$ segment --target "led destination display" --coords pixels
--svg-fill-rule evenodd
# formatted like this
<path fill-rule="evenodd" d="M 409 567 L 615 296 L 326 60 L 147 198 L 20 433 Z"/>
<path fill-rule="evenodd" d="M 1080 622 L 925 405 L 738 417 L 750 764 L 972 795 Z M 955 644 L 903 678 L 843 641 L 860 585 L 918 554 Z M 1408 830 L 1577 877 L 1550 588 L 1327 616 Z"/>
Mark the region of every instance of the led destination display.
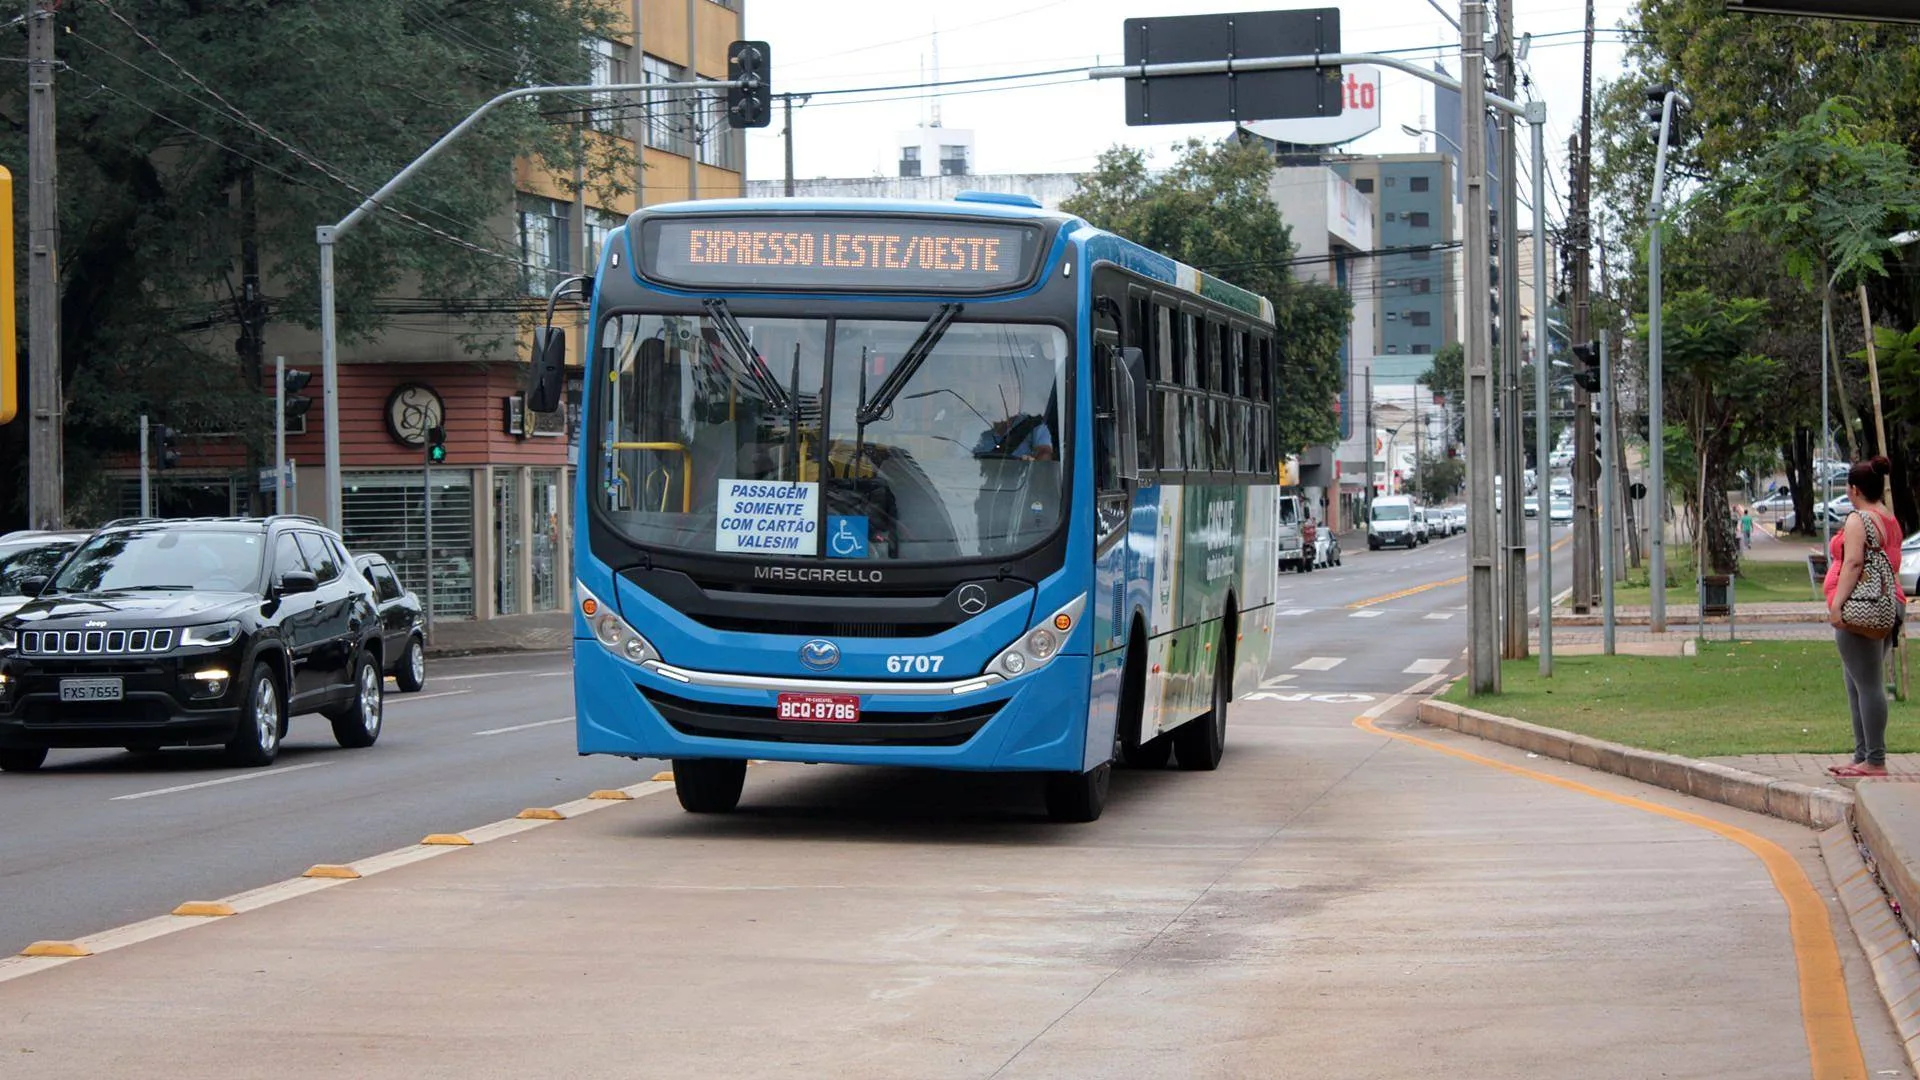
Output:
<path fill-rule="evenodd" d="M 653 220 L 642 237 L 645 275 L 667 283 L 705 287 L 864 288 L 978 292 L 1020 286 L 1032 277 L 1038 254 L 1039 229 L 1023 223 L 965 223 L 933 219 L 766 219 Z"/>

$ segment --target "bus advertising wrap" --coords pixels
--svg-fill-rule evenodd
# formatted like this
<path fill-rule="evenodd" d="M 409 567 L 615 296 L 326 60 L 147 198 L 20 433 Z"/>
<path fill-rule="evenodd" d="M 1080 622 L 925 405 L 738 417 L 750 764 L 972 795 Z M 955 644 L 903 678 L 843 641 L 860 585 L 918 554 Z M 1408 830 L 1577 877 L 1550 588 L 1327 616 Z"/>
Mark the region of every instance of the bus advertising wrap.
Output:
<path fill-rule="evenodd" d="M 647 222 L 642 245 L 642 268 L 647 277 L 674 285 L 703 288 L 868 289 L 974 293 L 1007 289 L 1025 284 L 1033 277 L 1039 253 L 1039 228 L 1027 223 L 956 222 L 934 218 L 799 219 L 784 217 L 761 220 L 736 218 L 657 219 Z"/>

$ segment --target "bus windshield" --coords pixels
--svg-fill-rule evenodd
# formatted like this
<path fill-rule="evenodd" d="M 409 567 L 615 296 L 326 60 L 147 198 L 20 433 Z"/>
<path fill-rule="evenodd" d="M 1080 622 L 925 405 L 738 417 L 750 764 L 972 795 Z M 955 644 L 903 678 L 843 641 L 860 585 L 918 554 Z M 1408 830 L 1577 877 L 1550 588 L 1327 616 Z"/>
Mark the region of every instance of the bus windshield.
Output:
<path fill-rule="evenodd" d="M 735 317 L 719 304 L 702 317 L 617 313 L 602 323 L 593 408 L 599 423 L 593 497 L 606 521 L 636 544 L 682 550 L 771 556 L 915 561 L 999 556 L 1034 547 L 1060 523 L 1064 464 L 1067 338 L 1050 325 L 952 321 L 948 312 L 929 321 Z M 920 362 L 903 364 L 919 341 Z"/>

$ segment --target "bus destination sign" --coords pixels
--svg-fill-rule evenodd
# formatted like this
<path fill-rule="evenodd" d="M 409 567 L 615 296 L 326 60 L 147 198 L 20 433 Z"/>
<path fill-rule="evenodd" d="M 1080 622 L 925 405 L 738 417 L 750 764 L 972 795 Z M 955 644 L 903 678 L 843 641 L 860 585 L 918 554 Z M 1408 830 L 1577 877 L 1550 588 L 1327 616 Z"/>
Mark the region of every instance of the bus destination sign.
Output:
<path fill-rule="evenodd" d="M 642 245 L 645 276 L 671 284 L 705 288 L 856 289 L 979 292 L 1022 286 L 1032 277 L 1038 253 L 1038 228 L 1024 223 L 967 223 L 936 219 L 886 218 L 882 219 L 753 217 L 648 221 Z"/>

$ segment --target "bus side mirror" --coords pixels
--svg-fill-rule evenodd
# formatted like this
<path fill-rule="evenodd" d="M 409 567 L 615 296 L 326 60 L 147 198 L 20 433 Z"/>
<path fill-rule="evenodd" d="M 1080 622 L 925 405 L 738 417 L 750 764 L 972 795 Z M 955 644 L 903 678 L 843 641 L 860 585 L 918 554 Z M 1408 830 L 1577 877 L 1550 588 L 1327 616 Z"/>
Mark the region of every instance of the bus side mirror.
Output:
<path fill-rule="evenodd" d="M 526 396 L 526 406 L 532 412 L 546 414 L 556 412 L 560 407 L 565 368 L 566 346 L 564 330 L 549 325 L 534 329 L 532 353 Z"/>

